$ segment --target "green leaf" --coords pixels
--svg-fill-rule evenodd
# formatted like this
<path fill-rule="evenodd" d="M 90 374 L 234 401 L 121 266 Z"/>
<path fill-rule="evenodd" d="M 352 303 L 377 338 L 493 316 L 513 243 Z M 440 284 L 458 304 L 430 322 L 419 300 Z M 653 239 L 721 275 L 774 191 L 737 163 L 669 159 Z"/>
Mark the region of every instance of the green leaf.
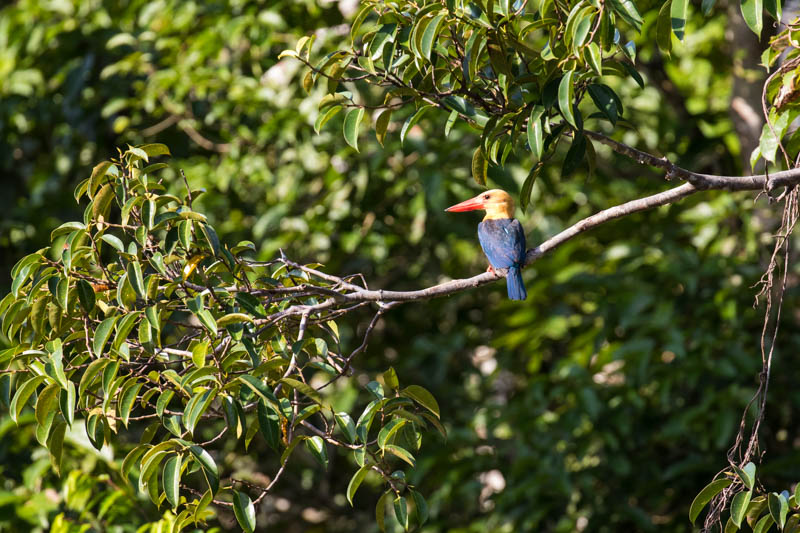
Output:
<path fill-rule="evenodd" d="M 423 116 L 432 106 L 430 105 L 425 105 L 421 107 L 405 121 L 403 125 L 401 130 L 400 137 L 401 144 L 403 144 L 408 133 L 417 123 Z"/>
<path fill-rule="evenodd" d="M 594 71 L 598 76 L 602 76 L 602 51 L 600 47 L 594 42 L 590 42 L 587 46 L 585 50 L 586 57 L 587 61 Z"/>
<path fill-rule="evenodd" d="M 119 252 L 125 253 L 124 245 L 121 240 L 117 237 L 111 234 L 105 234 L 100 237 L 103 241 L 107 243 L 113 247 Z"/>
<path fill-rule="evenodd" d="M 220 242 L 218 236 L 216 232 L 212 226 L 206 223 L 201 223 L 200 226 L 204 237 L 215 257 L 220 255 Z"/>
<path fill-rule="evenodd" d="M 587 87 L 587 91 L 597 107 L 609 120 L 612 124 L 616 124 L 620 114 L 621 108 L 621 103 L 616 93 L 606 85 L 596 84 L 591 84 Z"/>
<path fill-rule="evenodd" d="M 63 444 L 66 428 L 66 424 L 62 421 L 58 419 L 52 429 L 46 443 L 46 446 L 49 452 L 49 456 L 54 470 L 59 477 L 61 476 L 61 467 L 63 452 Z"/>
<path fill-rule="evenodd" d="M 114 315 L 102 321 L 95 331 L 93 342 L 93 351 L 96 356 L 99 357 L 103 356 L 103 350 L 110 336 L 114 326 L 117 320 L 118 316 Z"/>
<path fill-rule="evenodd" d="M 200 322 L 215 336 L 218 334 L 218 330 L 216 321 L 211 313 L 208 309 L 201 309 L 196 315 Z"/>
<path fill-rule="evenodd" d="M 267 385 L 262 381 L 255 377 L 248 374 L 239 375 L 239 380 L 251 389 L 265 401 L 270 401 L 273 403 L 277 403 L 277 399 Z"/>
<path fill-rule="evenodd" d="M 781 21 L 782 15 L 782 0 L 766 0 L 764 3 L 764 7 L 773 19 L 777 21 Z"/>
<path fill-rule="evenodd" d="M 35 411 L 35 415 L 38 425 L 45 425 L 47 417 L 52 413 L 58 401 L 61 388 L 58 383 L 50 383 L 40 392 L 36 404 Z"/>
<path fill-rule="evenodd" d="M 488 167 L 488 161 L 485 156 L 481 147 L 478 147 L 473 154 L 472 163 L 472 174 L 473 178 L 478 185 L 486 186 Z"/>
<path fill-rule="evenodd" d="M 438 418 L 440 418 L 440 413 L 438 403 L 432 394 L 427 390 L 421 386 L 417 385 L 411 385 L 400 391 L 401 395 L 409 398 L 413 400 L 423 407 L 429 410 Z"/>
<path fill-rule="evenodd" d="M 83 397 L 85 391 L 97 375 L 110 361 L 109 359 L 101 358 L 91 362 L 82 376 L 79 384 L 78 395 L 79 398 Z"/>
<path fill-rule="evenodd" d="M 111 204 L 115 197 L 114 190 L 111 184 L 105 184 L 100 189 L 98 193 L 94 196 L 92 206 L 92 215 L 95 220 L 105 219 L 109 212 Z"/>
<path fill-rule="evenodd" d="M 800 483 L 797 483 L 795 486 L 794 496 L 795 502 L 800 502 Z M 748 465 L 752 464 L 753 463 L 748 463 Z M 755 465 L 753 465 L 753 466 L 755 470 Z"/>
<path fill-rule="evenodd" d="M 201 466 L 210 490 L 215 494 L 219 489 L 219 475 L 217 465 L 209 453 L 205 449 L 198 445 L 194 445 L 182 439 L 178 439 L 178 442 L 187 447 L 196 460 Z"/>
<path fill-rule="evenodd" d="M 136 312 L 126 313 L 119 322 L 116 329 L 117 331 L 114 340 L 111 345 L 113 350 L 118 350 L 125 340 L 135 325 L 136 321 L 141 314 L 141 311 L 134 311 Z"/>
<path fill-rule="evenodd" d="M 73 221 L 62 224 L 51 232 L 50 239 L 52 242 L 57 237 L 61 235 L 67 234 L 77 230 L 85 230 L 86 226 L 82 223 Z"/>
<path fill-rule="evenodd" d="M 384 383 L 388 388 L 393 390 L 399 388 L 399 381 L 396 372 L 392 366 L 388 370 L 383 373 L 383 377 Z"/>
<path fill-rule="evenodd" d="M 323 126 L 332 118 L 342 110 L 341 106 L 336 105 L 331 107 L 324 112 L 319 114 L 315 122 L 314 128 L 316 133 L 318 134 Z"/>
<path fill-rule="evenodd" d="M 430 60 L 430 58 L 434 43 L 442 22 L 445 17 L 444 13 L 435 16 L 425 28 L 422 35 L 420 42 L 419 50 L 421 54 L 425 59 Z"/>
<path fill-rule="evenodd" d="M 734 465 L 733 468 L 745 486 L 748 490 L 752 490 L 755 482 L 755 476 L 756 466 L 753 462 L 748 462 L 742 469 Z"/>
<path fill-rule="evenodd" d="M 767 514 L 760 519 L 753 528 L 753 533 L 766 533 L 774 522 L 774 521 L 771 515 Z"/>
<path fill-rule="evenodd" d="M 179 501 L 179 487 L 181 472 L 182 455 L 176 454 L 169 458 L 166 462 L 164 467 L 162 479 L 163 487 L 167 502 L 171 505 L 173 509 L 177 508 Z"/>
<path fill-rule="evenodd" d="M 733 497 L 730 509 L 731 515 L 731 519 L 737 527 L 741 527 L 741 523 L 751 499 L 752 491 L 743 491 L 738 493 Z"/>
<path fill-rule="evenodd" d="M 83 279 L 79 279 L 76 284 L 76 286 L 80 303 L 86 313 L 91 312 L 94 308 L 96 300 L 94 291 L 90 283 Z"/>
<path fill-rule="evenodd" d="M 327 469 L 328 463 L 327 451 L 324 440 L 319 436 L 314 436 L 306 439 L 306 446 L 308 449 L 323 468 Z"/>
<path fill-rule="evenodd" d="M 349 443 L 354 443 L 356 439 L 356 430 L 354 422 L 350 415 L 345 412 L 340 412 L 335 414 L 336 425 L 339 427 Z"/>
<path fill-rule="evenodd" d="M 609 0 L 613 10 L 618 14 L 637 31 L 641 31 L 642 19 L 633 1 L 631 0 Z"/>
<path fill-rule="evenodd" d="M 148 156 L 153 157 L 161 155 L 171 155 L 169 149 L 166 145 L 159 143 L 151 143 L 137 146 L 137 148 L 145 152 Z"/>
<path fill-rule="evenodd" d="M 38 375 L 23 383 L 16 391 L 11 401 L 9 408 L 10 414 L 13 421 L 18 424 L 19 422 L 19 415 L 30 397 L 38 386 L 45 380 L 45 376 Z"/>
<path fill-rule="evenodd" d="M 147 296 L 141 266 L 136 260 L 129 262 L 126 270 L 128 277 L 128 279 L 137 296 L 146 300 Z"/>
<path fill-rule="evenodd" d="M 62 277 L 57 284 L 56 296 L 59 307 L 67 314 L 69 310 L 68 308 L 69 298 L 69 279 L 65 277 Z"/>
<path fill-rule="evenodd" d="M 193 434 L 196 425 L 202 415 L 208 408 L 212 401 L 216 398 L 217 390 L 212 388 L 212 389 L 201 390 L 194 394 L 186 406 L 183 418 L 183 423 L 189 432 Z"/>
<path fill-rule="evenodd" d="M 399 418 L 395 418 L 382 428 L 378 435 L 377 442 L 378 445 L 382 450 L 394 434 L 408 422 L 408 419 Z"/>
<path fill-rule="evenodd" d="M 393 444 L 386 444 L 383 448 L 385 452 L 391 453 L 404 461 L 409 464 L 412 468 L 416 466 L 415 459 L 413 455 L 408 451 L 401 447 Z"/>
<path fill-rule="evenodd" d="M 520 206 L 524 214 L 529 206 L 533 186 L 543 165 L 544 164 L 540 162 L 532 167 L 521 189 L 520 196 Z"/>
<path fill-rule="evenodd" d="M 673 32 L 678 39 L 682 41 L 685 34 L 687 13 L 689 4 L 688 0 L 672 0 L 670 8 L 671 26 Z M 657 26 L 657 32 L 658 30 L 658 24 Z"/>
<path fill-rule="evenodd" d="M 543 152 L 543 129 L 542 118 L 545 112 L 544 106 L 536 105 L 532 109 L 530 115 L 527 128 L 527 136 L 530 149 L 536 160 L 540 160 Z"/>
<path fill-rule="evenodd" d="M 135 383 L 135 384 L 125 389 L 120 398 L 120 402 L 118 407 L 119 411 L 119 416 L 127 429 L 130 414 L 139 392 L 143 384 L 141 383 Z"/>
<path fill-rule="evenodd" d="M 289 387 L 296 390 L 309 398 L 318 404 L 323 405 L 323 399 L 319 392 L 310 386 L 298 380 L 290 378 L 283 378 L 279 381 L 285 384 Z"/>
<path fill-rule="evenodd" d="M 61 390 L 59 401 L 61 412 L 70 428 L 71 428 L 74 418 L 76 403 L 76 389 L 74 384 L 71 380 L 66 383 L 66 388 Z"/>
<path fill-rule="evenodd" d="M 424 524 L 428 520 L 429 516 L 429 512 L 427 503 L 422 494 L 414 490 L 410 490 L 415 505 L 418 522 L 420 526 Z"/>
<path fill-rule="evenodd" d="M 392 113 L 392 109 L 388 108 L 381 110 L 377 117 L 375 129 L 376 131 L 376 138 L 383 147 L 385 137 L 391 118 Z"/>
<path fill-rule="evenodd" d="M 740 0 L 740 6 L 743 17 L 748 27 L 759 37 L 760 37 L 763 25 L 763 0 Z"/>
<path fill-rule="evenodd" d="M 343 130 L 345 141 L 358 152 L 358 137 L 359 127 L 364 115 L 364 108 L 353 108 L 347 111 L 343 124 Z"/>
<path fill-rule="evenodd" d="M 768 495 L 768 505 L 770 514 L 775 522 L 781 530 L 784 528 L 788 511 L 788 503 L 784 495 L 772 492 Z"/>
<path fill-rule="evenodd" d="M 700 513 L 709 501 L 720 492 L 727 487 L 731 485 L 732 481 L 729 479 L 726 478 L 713 481 L 701 490 L 694 499 L 690 507 L 689 514 L 690 522 L 694 523 Z"/>
<path fill-rule="evenodd" d="M 656 38 L 657 44 L 660 50 L 665 56 L 669 57 L 671 53 L 672 47 L 672 0 L 667 0 L 663 5 L 659 11 L 656 27 Z M 686 0 L 676 0 L 683 3 Z"/>
<path fill-rule="evenodd" d="M 587 143 L 585 135 L 576 132 L 570 147 L 565 157 L 562 168 L 562 176 L 570 176 L 580 165 L 583 161 L 585 156 Z"/>
<path fill-rule="evenodd" d="M 573 105 L 574 95 L 573 79 L 574 71 L 567 71 L 564 75 L 559 83 L 558 90 L 558 101 L 560 112 L 567 122 L 574 127 L 577 127 L 572 108 Z"/>
<path fill-rule="evenodd" d="M 403 528 L 404 530 L 408 530 L 408 510 L 406 498 L 399 496 L 394 499 L 393 506 L 395 513 L 395 517 L 398 522 Z"/>
<path fill-rule="evenodd" d="M 257 405 L 257 413 L 259 424 L 259 430 L 269 446 L 276 451 L 280 448 L 281 437 L 280 416 L 278 412 L 271 404 L 261 397 Z"/>
<path fill-rule="evenodd" d="M 376 517 L 376 521 L 378 525 L 381 532 L 385 533 L 385 511 L 388 499 L 392 493 L 390 490 L 387 490 L 379 499 L 376 505 L 375 511 Z"/>
<path fill-rule="evenodd" d="M 235 517 L 241 528 L 247 533 L 253 533 L 256 526 L 256 517 L 254 505 L 249 496 L 245 493 L 234 490 L 233 504 Z"/>
<path fill-rule="evenodd" d="M 347 489 L 347 499 L 349 503 L 353 506 L 353 499 L 355 494 L 362 482 L 366 475 L 372 467 L 372 464 L 367 463 L 356 471 L 349 482 Z"/>

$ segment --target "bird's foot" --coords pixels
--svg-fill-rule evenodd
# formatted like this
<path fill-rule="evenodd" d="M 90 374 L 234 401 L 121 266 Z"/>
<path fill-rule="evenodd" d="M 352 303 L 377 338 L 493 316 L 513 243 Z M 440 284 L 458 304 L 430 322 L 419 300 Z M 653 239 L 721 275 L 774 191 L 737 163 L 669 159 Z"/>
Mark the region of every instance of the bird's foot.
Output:
<path fill-rule="evenodd" d="M 492 274 L 496 274 L 495 270 L 494 269 L 490 264 L 487 268 L 486 272 L 491 272 Z"/>

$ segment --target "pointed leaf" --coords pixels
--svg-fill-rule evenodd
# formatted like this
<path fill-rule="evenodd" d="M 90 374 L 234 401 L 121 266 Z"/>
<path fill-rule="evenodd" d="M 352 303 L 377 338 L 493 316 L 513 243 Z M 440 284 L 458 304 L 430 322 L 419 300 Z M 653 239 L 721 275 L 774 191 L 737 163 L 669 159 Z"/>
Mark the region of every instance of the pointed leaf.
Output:
<path fill-rule="evenodd" d="M 359 127 L 364 115 L 364 108 L 352 108 L 346 113 L 343 125 L 343 130 L 345 141 L 358 152 L 358 137 Z"/>
<path fill-rule="evenodd" d="M 93 351 L 96 356 L 100 357 L 104 355 L 103 351 L 106 343 L 110 336 L 118 317 L 115 315 L 103 320 L 98 326 L 95 331 L 95 335 L 93 341 Z"/>
<path fill-rule="evenodd" d="M 741 523 L 751 499 L 752 491 L 743 491 L 736 494 L 733 498 L 730 509 L 731 515 L 731 519 L 737 527 L 741 527 Z"/>
<path fill-rule="evenodd" d="M 536 160 L 540 160 L 542 155 L 543 147 L 543 130 L 542 117 L 546 111 L 542 105 L 536 105 L 532 108 L 527 127 L 527 136 L 530 149 Z"/>
<path fill-rule="evenodd" d="M 368 472 L 372 468 L 372 464 L 367 463 L 354 473 L 350 481 L 347 488 L 347 498 L 349 503 L 353 506 L 353 498 L 360 485 Z"/>
<path fill-rule="evenodd" d="M 401 395 L 410 398 L 433 413 L 438 418 L 440 418 L 440 413 L 438 403 L 432 394 L 424 388 L 418 385 L 411 385 L 400 391 Z"/>
<path fill-rule="evenodd" d="M 472 163 L 472 174 L 473 178 L 478 185 L 486 186 L 488 167 L 488 161 L 485 156 L 481 147 L 478 147 L 473 154 Z"/>
<path fill-rule="evenodd" d="M 430 105 L 424 105 L 417 110 L 414 114 L 407 118 L 403 125 L 401 130 L 400 137 L 401 144 L 403 144 L 408 133 L 417 123 L 423 116 L 432 106 Z"/>
<path fill-rule="evenodd" d="M 253 533 L 256 526 L 256 517 L 254 505 L 249 496 L 245 493 L 233 490 L 234 494 L 233 501 L 235 517 L 241 528 L 247 533 Z"/>
<path fill-rule="evenodd" d="M 700 513 L 709 501 L 720 492 L 727 487 L 731 485 L 732 481 L 729 479 L 726 478 L 713 481 L 701 490 L 694 499 L 690 507 L 689 514 L 690 522 L 694 523 Z"/>
<path fill-rule="evenodd" d="M 162 483 L 167 502 L 171 505 L 173 509 L 177 508 L 179 501 L 179 485 L 180 481 L 182 457 L 179 453 L 171 457 L 166 461 L 163 472 Z"/>
<path fill-rule="evenodd" d="M 572 109 L 574 97 L 573 76 L 575 71 L 569 71 L 562 77 L 558 87 L 558 102 L 560 111 L 568 123 L 574 127 L 577 127 Z"/>
<path fill-rule="evenodd" d="M 381 111 L 377 116 L 375 129 L 376 131 L 376 137 L 379 143 L 383 146 L 385 137 L 391 118 L 392 113 L 392 109 L 388 108 Z"/>
<path fill-rule="evenodd" d="M 756 35 L 760 37 L 763 25 L 763 0 L 740 0 L 740 5 L 742 14 L 745 21 L 748 26 Z"/>
<path fill-rule="evenodd" d="M 773 493 L 768 494 L 768 505 L 770 514 L 775 522 L 781 530 L 784 528 L 788 511 L 788 503 L 786 498 L 781 494 Z"/>

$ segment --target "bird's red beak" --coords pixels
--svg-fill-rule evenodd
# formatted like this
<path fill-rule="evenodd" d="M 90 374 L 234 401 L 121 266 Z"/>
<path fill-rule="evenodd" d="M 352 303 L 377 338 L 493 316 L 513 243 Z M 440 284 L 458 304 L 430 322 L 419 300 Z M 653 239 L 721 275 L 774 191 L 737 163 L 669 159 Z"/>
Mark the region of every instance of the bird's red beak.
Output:
<path fill-rule="evenodd" d="M 462 212 L 483 209 L 484 205 L 482 194 L 475 197 L 452 206 L 444 210 L 447 212 Z"/>

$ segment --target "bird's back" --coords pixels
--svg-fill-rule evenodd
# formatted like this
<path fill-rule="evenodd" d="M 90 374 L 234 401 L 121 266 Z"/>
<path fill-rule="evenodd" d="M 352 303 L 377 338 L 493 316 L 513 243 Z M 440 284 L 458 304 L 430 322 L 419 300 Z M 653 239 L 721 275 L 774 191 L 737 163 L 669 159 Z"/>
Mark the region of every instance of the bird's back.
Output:
<path fill-rule="evenodd" d="M 512 218 L 490 219 L 482 221 L 478 227 L 478 235 L 481 246 L 493 268 L 508 268 L 512 266 L 522 266 L 524 262 L 526 247 L 524 231 L 519 221 Z"/>

